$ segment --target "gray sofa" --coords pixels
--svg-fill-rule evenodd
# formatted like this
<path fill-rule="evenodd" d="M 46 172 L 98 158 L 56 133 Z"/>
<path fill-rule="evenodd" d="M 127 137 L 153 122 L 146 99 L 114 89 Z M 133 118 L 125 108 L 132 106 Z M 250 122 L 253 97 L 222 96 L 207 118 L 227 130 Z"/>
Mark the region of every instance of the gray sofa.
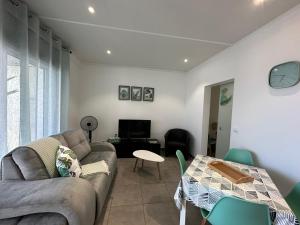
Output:
<path fill-rule="evenodd" d="M 0 224 L 3 225 L 91 225 L 97 225 L 101 217 L 101 212 L 117 171 L 117 160 L 114 146 L 106 142 L 100 142 L 89 144 L 82 130 L 76 130 L 66 132 L 52 136 L 62 144 L 72 149 L 76 154 L 82 165 L 104 160 L 107 162 L 110 172 L 110 176 L 103 173 L 92 174 L 83 178 L 63 177 L 59 177 L 57 172 L 52 175 L 48 172 L 41 158 L 34 149 L 27 146 L 19 147 L 8 154 L 2 159 L 1 166 L 0 199 Z"/>

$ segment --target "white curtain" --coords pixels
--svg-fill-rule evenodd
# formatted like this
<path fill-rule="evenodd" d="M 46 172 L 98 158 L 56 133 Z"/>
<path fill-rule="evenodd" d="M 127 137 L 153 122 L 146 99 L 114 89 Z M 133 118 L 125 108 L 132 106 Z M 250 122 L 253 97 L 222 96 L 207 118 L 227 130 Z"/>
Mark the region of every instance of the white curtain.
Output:
<path fill-rule="evenodd" d="M 42 24 L 38 18 L 34 13 L 30 12 L 26 4 L 18 0 L 0 0 L 0 146 L 0 158 L 9 151 L 18 146 L 26 144 L 36 139 L 57 133 L 67 128 L 69 81 L 69 49 L 65 47 L 61 39 L 54 34 L 51 29 Z"/>

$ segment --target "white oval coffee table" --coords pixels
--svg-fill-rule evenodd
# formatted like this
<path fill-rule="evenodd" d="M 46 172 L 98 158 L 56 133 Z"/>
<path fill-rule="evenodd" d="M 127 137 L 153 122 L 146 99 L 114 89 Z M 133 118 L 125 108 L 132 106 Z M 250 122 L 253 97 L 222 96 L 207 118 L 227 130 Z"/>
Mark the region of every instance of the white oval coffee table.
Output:
<path fill-rule="evenodd" d="M 165 160 L 164 158 L 157 154 L 147 150 L 137 150 L 133 152 L 133 156 L 137 157 L 136 158 L 136 160 L 133 171 L 135 172 L 136 170 L 137 164 L 139 159 L 143 160 L 142 161 L 142 167 L 143 169 L 144 160 L 154 162 L 158 163 L 157 164 L 159 179 L 161 179 L 160 167 L 159 164 Z"/>

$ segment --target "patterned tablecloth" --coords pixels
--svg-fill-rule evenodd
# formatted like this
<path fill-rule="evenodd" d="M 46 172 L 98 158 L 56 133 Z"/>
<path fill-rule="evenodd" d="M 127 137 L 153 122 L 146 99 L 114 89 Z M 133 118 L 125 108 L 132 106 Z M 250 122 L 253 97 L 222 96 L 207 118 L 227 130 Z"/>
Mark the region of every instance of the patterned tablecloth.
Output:
<path fill-rule="evenodd" d="M 271 219 L 274 225 L 299 225 L 299 223 L 292 211 L 282 196 L 266 171 L 266 170 L 246 165 L 226 161 L 226 163 L 230 164 L 238 168 L 242 171 L 248 173 L 255 178 L 253 183 L 234 184 L 230 181 L 216 172 L 210 169 L 207 164 L 217 159 L 206 156 L 198 155 L 193 161 L 183 176 L 178 186 L 174 197 L 177 207 L 180 208 L 184 199 L 191 202 L 196 206 L 210 211 L 218 201 L 224 196 L 234 196 L 258 203 L 266 204 L 269 206 Z"/>

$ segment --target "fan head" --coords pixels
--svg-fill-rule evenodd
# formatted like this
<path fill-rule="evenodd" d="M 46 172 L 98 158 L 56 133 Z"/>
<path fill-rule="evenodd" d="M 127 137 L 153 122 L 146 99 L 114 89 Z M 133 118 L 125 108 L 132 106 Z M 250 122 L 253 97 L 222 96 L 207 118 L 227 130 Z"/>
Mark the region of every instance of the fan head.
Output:
<path fill-rule="evenodd" d="M 82 119 L 80 123 L 81 128 L 86 131 L 94 131 L 98 126 L 98 122 L 96 118 L 92 116 L 87 116 L 83 118 Z"/>

